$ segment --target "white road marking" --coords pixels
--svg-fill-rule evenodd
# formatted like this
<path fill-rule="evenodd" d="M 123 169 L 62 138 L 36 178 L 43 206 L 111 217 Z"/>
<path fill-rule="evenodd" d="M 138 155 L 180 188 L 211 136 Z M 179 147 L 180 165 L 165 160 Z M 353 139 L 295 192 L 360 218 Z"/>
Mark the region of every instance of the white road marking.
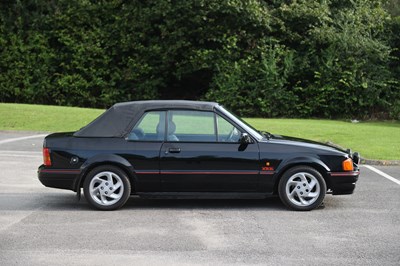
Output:
<path fill-rule="evenodd" d="M 44 137 L 48 135 L 49 134 L 38 134 L 40 135 L 36 135 L 21 137 L 15 138 L 11 138 L 3 140 L 0 140 L 0 145 L 3 144 L 17 141 L 30 139 Z"/>
<path fill-rule="evenodd" d="M 5 150 L 0 150 L 0 154 L 14 154 L 31 155 L 41 155 L 42 153 L 43 152 L 35 151 L 21 151 Z"/>
<path fill-rule="evenodd" d="M 400 185 L 400 180 L 398 180 L 395 178 L 379 170 L 372 166 L 368 165 L 365 165 L 363 166 L 378 174 L 399 185 Z"/>
<path fill-rule="evenodd" d="M 37 158 L 41 156 L 42 154 L 42 152 L 32 151 L 18 151 L 4 150 L 0 150 L 0 157 L 18 157 L 33 158 Z"/>
<path fill-rule="evenodd" d="M 0 154 L 0 157 L 17 157 L 32 158 L 37 158 L 40 156 L 38 155 L 25 155 L 19 154 L 21 155 L 9 154 Z"/>

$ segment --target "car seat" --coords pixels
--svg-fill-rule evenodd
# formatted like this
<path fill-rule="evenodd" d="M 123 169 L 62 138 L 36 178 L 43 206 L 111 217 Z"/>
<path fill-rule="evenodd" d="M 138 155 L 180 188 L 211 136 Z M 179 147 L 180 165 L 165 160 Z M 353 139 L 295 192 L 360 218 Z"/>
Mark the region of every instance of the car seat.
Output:
<path fill-rule="evenodd" d="M 167 140 L 170 141 L 179 141 L 179 140 L 176 135 L 174 135 L 176 128 L 176 126 L 174 122 L 173 121 L 169 121 L 168 124 L 168 129 Z"/>

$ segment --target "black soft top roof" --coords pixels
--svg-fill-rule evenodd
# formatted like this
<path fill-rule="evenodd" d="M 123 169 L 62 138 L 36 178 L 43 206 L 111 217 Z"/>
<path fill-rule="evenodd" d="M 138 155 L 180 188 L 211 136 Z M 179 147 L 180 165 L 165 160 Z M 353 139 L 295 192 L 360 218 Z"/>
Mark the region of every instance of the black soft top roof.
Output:
<path fill-rule="evenodd" d="M 161 109 L 186 109 L 211 111 L 219 104 L 212 102 L 193 101 L 179 100 L 154 100 L 150 101 L 137 101 L 118 103 L 113 106 L 86 126 L 74 133 L 74 137 L 121 137 L 125 136 L 142 116 L 143 113 L 150 110 Z"/>

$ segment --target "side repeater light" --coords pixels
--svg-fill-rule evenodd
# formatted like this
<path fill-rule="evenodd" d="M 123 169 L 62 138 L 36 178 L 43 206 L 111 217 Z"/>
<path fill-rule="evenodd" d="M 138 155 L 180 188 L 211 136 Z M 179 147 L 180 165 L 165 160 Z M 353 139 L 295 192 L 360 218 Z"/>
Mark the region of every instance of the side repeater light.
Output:
<path fill-rule="evenodd" d="M 353 166 L 353 162 L 351 158 L 349 158 L 345 160 L 342 163 L 342 167 L 344 171 L 352 171 L 354 170 Z"/>
<path fill-rule="evenodd" d="M 50 152 L 49 148 L 43 148 L 43 161 L 45 166 L 51 166 L 51 161 Z"/>

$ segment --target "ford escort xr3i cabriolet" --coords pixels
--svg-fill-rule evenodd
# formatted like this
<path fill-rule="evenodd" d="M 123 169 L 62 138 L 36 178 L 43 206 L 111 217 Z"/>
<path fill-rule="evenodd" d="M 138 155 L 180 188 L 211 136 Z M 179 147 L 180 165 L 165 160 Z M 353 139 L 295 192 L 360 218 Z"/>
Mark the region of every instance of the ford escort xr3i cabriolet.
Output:
<path fill-rule="evenodd" d="M 276 135 L 258 131 L 217 103 L 209 102 L 169 100 L 171 101 L 142 101 L 117 103 L 92 122 L 77 132 L 59 133 L 49 135 L 44 139 L 43 152 L 44 164 L 38 168 L 38 177 L 42 184 L 48 187 L 73 190 L 79 196 L 83 187 L 85 199 L 94 207 L 101 210 L 112 210 L 122 207 L 132 194 L 145 198 L 264 198 L 278 194 L 283 203 L 291 209 L 306 211 L 320 207 L 327 192 L 336 195 L 353 193 L 359 174 L 359 155 L 320 143 Z"/>

